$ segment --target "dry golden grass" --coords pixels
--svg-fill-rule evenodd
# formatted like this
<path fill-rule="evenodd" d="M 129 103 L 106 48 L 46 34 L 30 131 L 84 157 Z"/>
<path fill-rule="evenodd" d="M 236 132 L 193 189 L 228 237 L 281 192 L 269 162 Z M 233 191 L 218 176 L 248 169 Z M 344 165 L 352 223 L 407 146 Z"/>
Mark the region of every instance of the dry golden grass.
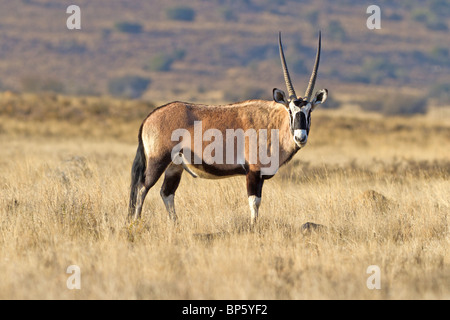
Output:
<path fill-rule="evenodd" d="M 249 212 L 245 189 L 245 178 L 239 177 L 215 181 L 194 179 L 185 173 L 175 199 L 180 223 L 176 227 L 170 222 L 159 195 L 160 181 L 147 197 L 141 222 L 133 226 L 126 225 L 129 175 L 135 150 L 138 121 L 114 121 L 106 125 L 91 122 L 73 123 L 54 120 L 35 122 L 2 117 L 0 121 L 0 169 L 2 173 L 0 184 L 0 299 L 326 299 L 450 299 L 450 236 L 449 232 L 450 194 L 450 124 L 448 119 L 433 120 L 425 117 L 384 119 L 376 116 L 318 110 L 313 119 L 310 142 L 276 177 L 265 183 L 259 223 L 253 232 L 249 230 Z M 81 270 L 81 290 L 69 290 L 66 286 L 68 265 L 78 265 Z M 381 290 L 369 290 L 366 285 L 369 265 L 378 265 L 381 271 Z M 308 221 L 327 227 L 304 233 L 302 225 Z"/>

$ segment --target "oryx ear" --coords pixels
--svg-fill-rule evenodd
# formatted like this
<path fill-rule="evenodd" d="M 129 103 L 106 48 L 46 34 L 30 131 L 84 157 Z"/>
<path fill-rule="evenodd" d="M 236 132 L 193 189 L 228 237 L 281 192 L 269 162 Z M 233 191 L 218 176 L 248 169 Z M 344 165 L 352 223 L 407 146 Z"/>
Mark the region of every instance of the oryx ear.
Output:
<path fill-rule="evenodd" d="M 289 103 L 286 97 L 285 92 L 279 89 L 275 88 L 273 90 L 273 98 L 275 102 L 282 104 L 287 108 L 288 108 Z"/>
<path fill-rule="evenodd" d="M 314 98 L 311 102 L 312 108 L 312 110 L 314 110 L 316 106 L 325 102 L 327 98 L 328 94 L 328 90 L 327 89 L 323 89 L 318 91 L 317 91 Z"/>

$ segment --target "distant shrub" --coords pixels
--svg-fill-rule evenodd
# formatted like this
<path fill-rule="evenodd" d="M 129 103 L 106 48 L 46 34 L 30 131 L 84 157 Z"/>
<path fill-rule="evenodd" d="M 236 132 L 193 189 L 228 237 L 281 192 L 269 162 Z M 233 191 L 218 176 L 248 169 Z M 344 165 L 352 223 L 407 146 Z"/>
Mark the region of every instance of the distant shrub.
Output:
<path fill-rule="evenodd" d="M 278 49 L 276 45 L 270 44 L 265 44 L 261 45 L 253 45 L 249 46 L 245 53 L 241 54 L 237 53 L 237 58 L 243 66 L 249 65 L 250 63 L 264 60 L 269 59 L 278 55 Z"/>
<path fill-rule="evenodd" d="M 66 92 L 72 95 L 81 96 L 99 96 L 101 95 L 99 91 L 96 87 L 96 85 L 91 83 L 92 84 L 87 83 L 87 84 L 80 86 L 78 86 L 71 88 L 70 92 Z"/>
<path fill-rule="evenodd" d="M 433 11 L 433 12 L 426 9 L 415 9 L 411 14 L 412 18 L 416 21 L 424 24 L 427 29 L 435 31 L 448 31 L 448 26 L 446 22 L 445 23 L 446 16 L 439 12 L 439 10 Z M 439 1 L 435 3 L 436 8 L 440 8 L 440 3 Z"/>
<path fill-rule="evenodd" d="M 317 10 L 312 10 L 310 11 L 309 11 L 305 14 L 305 18 L 308 23 L 313 26 L 317 26 L 319 19 L 319 11 Z"/>
<path fill-rule="evenodd" d="M 329 22 L 328 27 L 328 34 L 331 39 L 338 41 L 344 41 L 346 38 L 346 32 L 340 21 L 334 20 L 333 20 Z"/>
<path fill-rule="evenodd" d="M 429 7 L 431 11 L 436 13 L 438 15 L 443 17 L 448 16 L 450 15 L 450 7 L 448 1 L 449 0 L 433 0 L 429 1 Z"/>
<path fill-rule="evenodd" d="M 47 92 L 62 93 L 65 91 L 64 84 L 60 80 L 53 78 L 44 78 L 37 76 L 27 76 L 21 79 L 22 91 L 27 92 Z"/>
<path fill-rule="evenodd" d="M 110 28 L 102 28 L 101 31 L 101 36 L 103 40 L 108 40 L 110 38 L 112 31 L 112 29 Z"/>
<path fill-rule="evenodd" d="M 252 99 L 269 99 L 269 97 L 268 93 L 264 90 L 259 88 L 251 87 L 246 87 L 239 90 L 234 89 L 225 91 L 224 94 L 224 99 L 229 102 L 234 102 Z"/>
<path fill-rule="evenodd" d="M 143 29 L 142 25 L 138 23 L 122 21 L 123 22 L 117 22 L 115 25 L 115 29 L 121 32 L 125 33 L 129 33 L 136 34 L 141 33 Z"/>
<path fill-rule="evenodd" d="M 326 101 L 322 104 L 319 105 L 319 108 L 330 109 L 338 109 L 340 106 L 341 108 L 341 102 L 340 102 L 336 100 L 330 95 L 328 95 L 328 97 Z"/>
<path fill-rule="evenodd" d="M 108 89 L 110 94 L 114 96 L 124 97 L 129 98 L 135 99 L 141 97 L 142 95 L 148 87 L 151 81 L 150 79 L 138 76 L 130 75 L 120 77 L 116 78 L 110 80 L 108 84 Z"/>
<path fill-rule="evenodd" d="M 305 64 L 304 60 L 300 58 L 296 59 L 291 63 L 291 65 L 292 71 L 296 74 L 306 74 L 308 73 L 308 69 Z"/>
<path fill-rule="evenodd" d="M 183 49 L 175 49 L 172 54 L 172 57 L 176 60 L 183 60 L 186 54 L 186 51 Z"/>
<path fill-rule="evenodd" d="M 379 112 L 385 115 L 404 115 L 423 114 L 427 112 L 428 106 L 427 97 L 419 97 L 401 94 L 390 94 L 392 95 L 378 97 L 369 99 L 361 103 L 362 110 Z"/>
<path fill-rule="evenodd" d="M 433 85 L 432 85 L 429 90 L 428 97 L 432 99 L 436 99 L 440 103 L 446 104 L 450 103 L 450 83 L 437 83 Z"/>
<path fill-rule="evenodd" d="M 57 53 L 64 54 L 80 54 L 84 53 L 87 49 L 85 44 L 73 39 L 69 40 L 64 39 L 55 44 L 50 44 L 48 47 L 52 50 L 56 51 Z"/>
<path fill-rule="evenodd" d="M 234 21 L 238 21 L 239 20 L 237 14 L 236 16 L 236 12 L 229 8 L 222 8 L 218 10 L 220 14 L 224 20 L 230 22 Z"/>
<path fill-rule="evenodd" d="M 360 75 L 355 75 L 355 79 L 359 79 L 363 82 L 378 84 L 382 83 L 386 79 L 396 79 L 400 76 L 400 71 L 399 67 L 388 60 L 389 59 L 378 57 L 380 58 L 373 58 L 369 57 L 364 60 L 361 71 Z"/>
<path fill-rule="evenodd" d="M 448 26 L 446 23 L 446 22 L 438 20 L 434 20 L 430 21 L 427 21 L 425 25 L 427 28 L 427 29 L 435 31 L 446 31 L 448 30 Z"/>
<path fill-rule="evenodd" d="M 282 6 L 286 4 L 287 0 L 269 0 L 271 1 L 267 1 L 267 3 L 274 4 L 276 6 Z"/>
<path fill-rule="evenodd" d="M 431 12 L 425 9 L 416 9 L 412 11 L 411 15 L 412 19 L 418 22 L 425 22 L 429 20 L 431 18 L 432 14 Z"/>
<path fill-rule="evenodd" d="M 134 121 L 141 120 L 155 107 L 151 102 L 139 100 L 129 100 L 117 99 L 105 96 L 97 97 L 85 97 L 68 96 L 52 93 L 29 93 L 25 94 L 15 94 L 3 95 L 3 99 L 0 99 L 0 115 L 18 119 L 35 120 L 41 121 L 44 120 L 56 119 L 78 124 L 84 121 L 91 121 L 91 123 L 104 123 L 106 119 L 110 120 L 115 119 L 123 121 Z"/>
<path fill-rule="evenodd" d="M 186 53 L 185 50 L 181 49 L 176 49 L 170 54 L 162 53 L 155 56 L 151 59 L 148 65 L 148 69 L 152 70 L 153 71 L 157 71 L 166 72 L 171 70 L 172 64 L 176 61 L 184 59 Z"/>
<path fill-rule="evenodd" d="M 179 6 L 167 9 L 167 16 L 170 20 L 185 21 L 194 21 L 196 16 L 196 12 L 191 7 L 185 6 Z"/>
<path fill-rule="evenodd" d="M 446 47 L 438 46 L 436 46 L 432 48 L 430 52 L 430 56 L 432 59 L 433 60 L 437 62 L 448 62 L 448 61 L 450 57 L 449 49 Z"/>
<path fill-rule="evenodd" d="M 160 71 L 165 72 L 170 71 L 172 65 L 174 61 L 173 57 L 169 55 L 163 54 L 158 54 L 158 55 L 152 58 L 149 64 L 149 69 L 153 71 Z"/>
<path fill-rule="evenodd" d="M 393 21 L 401 21 L 403 20 L 403 16 L 399 13 L 395 12 L 392 12 L 386 15 L 386 19 Z"/>

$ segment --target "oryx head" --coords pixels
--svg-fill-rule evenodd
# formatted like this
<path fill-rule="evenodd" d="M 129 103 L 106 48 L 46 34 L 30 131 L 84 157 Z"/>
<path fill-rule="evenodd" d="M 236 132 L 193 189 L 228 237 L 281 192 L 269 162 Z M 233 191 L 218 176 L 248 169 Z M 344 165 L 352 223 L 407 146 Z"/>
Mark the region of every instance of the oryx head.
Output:
<path fill-rule="evenodd" d="M 301 97 L 296 95 L 290 78 L 286 63 L 281 40 L 281 33 L 279 33 L 279 48 L 284 77 L 289 95 L 287 99 L 285 92 L 276 88 L 273 91 L 273 97 L 274 101 L 283 104 L 289 112 L 290 127 L 293 138 L 297 146 L 300 148 L 306 145 L 311 123 L 311 113 L 317 105 L 323 103 L 327 99 L 328 91 L 327 89 L 323 89 L 316 92 L 312 100 L 312 94 L 317 76 L 320 58 L 321 44 L 321 35 L 319 31 L 318 45 L 314 67 L 304 97 Z"/>

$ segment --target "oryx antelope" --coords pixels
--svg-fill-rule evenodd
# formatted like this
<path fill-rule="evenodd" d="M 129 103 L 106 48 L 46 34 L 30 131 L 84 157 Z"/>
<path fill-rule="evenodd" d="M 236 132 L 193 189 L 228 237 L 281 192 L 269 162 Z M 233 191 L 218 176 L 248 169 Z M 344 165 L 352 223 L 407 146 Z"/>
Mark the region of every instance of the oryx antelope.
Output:
<path fill-rule="evenodd" d="M 208 144 L 203 141 L 192 149 L 192 141 L 184 141 L 183 153 L 177 154 L 176 162 L 173 152 L 179 141 L 173 141 L 172 134 L 177 130 L 182 129 L 194 136 L 196 124 L 201 123 L 203 130 L 212 129 L 224 139 L 230 129 L 257 132 L 262 130 L 275 131 L 278 135 L 278 142 L 267 141 L 267 149 L 269 153 L 277 155 L 279 167 L 288 162 L 307 143 L 311 122 L 311 113 L 317 105 L 323 103 L 327 98 L 327 88 L 318 91 L 312 96 L 319 66 L 321 46 L 321 36 L 319 32 L 317 52 L 313 69 L 304 97 L 296 96 L 288 71 L 282 46 L 280 33 L 278 39 L 280 56 L 284 77 L 288 92 L 288 98 L 283 90 L 273 89 L 273 101 L 249 100 L 228 105 L 203 105 L 180 102 L 172 102 L 156 109 L 148 115 L 141 125 L 138 137 L 139 143 L 135 159 L 132 167 L 131 188 L 129 206 L 129 218 L 140 218 L 145 197 L 164 172 L 164 180 L 160 193 L 171 219 L 176 220 L 174 197 L 184 171 L 186 171 L 194 177 L 221 178 L 236 175 L 246 175 L 248 197 L 251 214 L 252 226 L 257 220 L 264 180 L 271 178 L 275 172 L 270 175 L 262 175 L 265 165 L 258 160 L 250 162 L 250 149 L 246 144 L 241 158 L 237 152 L 232 156 L 233 161 L 224 163 L 212 163 L 201 158 Z M 220 141 L 220 146 L 224 146 L 226 141 Z M 185 152 L 187 148 L 190 152 L 188 157 Z M 193 162 L 194 158 L 203 160 Z"/>

